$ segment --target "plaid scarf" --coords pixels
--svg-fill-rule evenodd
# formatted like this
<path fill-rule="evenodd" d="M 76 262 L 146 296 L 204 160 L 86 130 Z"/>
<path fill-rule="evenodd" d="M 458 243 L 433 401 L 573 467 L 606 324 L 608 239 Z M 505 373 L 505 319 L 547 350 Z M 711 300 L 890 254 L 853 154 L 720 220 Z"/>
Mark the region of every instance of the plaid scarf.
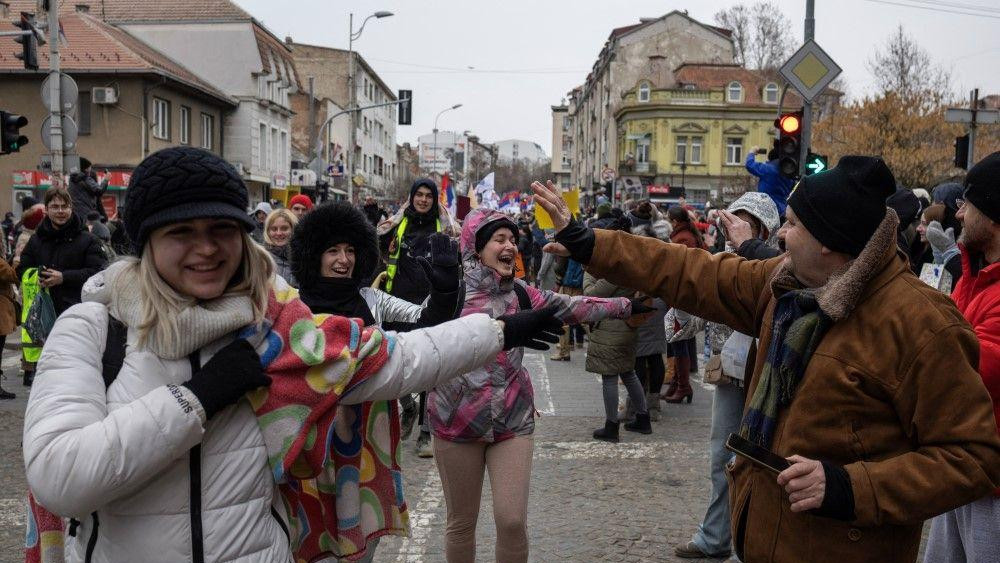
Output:
<path fill-rule="evenodd" d="M 798 385 L 814 352 L 833 321 L 819 306 L 813 290 L 800 289 L 786 292 L 779 297 L 774 313 L 771 339 L 759 380 L 740 428 L 740 435 L 747 439 L 769 449 L 776 428 L 779 411 L 791 403 Z"/>

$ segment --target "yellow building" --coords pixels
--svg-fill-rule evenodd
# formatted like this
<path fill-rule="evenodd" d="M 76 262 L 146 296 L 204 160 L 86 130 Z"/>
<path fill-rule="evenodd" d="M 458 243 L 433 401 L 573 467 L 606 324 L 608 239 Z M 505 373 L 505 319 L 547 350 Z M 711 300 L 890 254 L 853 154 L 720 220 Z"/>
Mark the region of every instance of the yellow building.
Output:
<path fill-rule="evenodd" d="M 780 78 L 732 64 L 684 64 L 673 71 L 673 84 L 662 86 L 641 77 L 632 89 L 623 93 L 623 102 L 615 114 L 618 138 L 618 189 L 626 198 L 646 191 L 650 185 L 659 186 L 684 187 L 688 202 L 704 202 L 709 199 L 729 202 L 756 185 L 756 179 L 748 174 L 743 164 L 752 147 L 771 148 L 775 134 L 774 121 L 778 114 L 783 84 Z M 781 104 L 784 111 L 801 108 L 803 99 L 789 89 Z M 829 91 L 818 104 L 820 112 L 839 97 L 839 92 Z"/>

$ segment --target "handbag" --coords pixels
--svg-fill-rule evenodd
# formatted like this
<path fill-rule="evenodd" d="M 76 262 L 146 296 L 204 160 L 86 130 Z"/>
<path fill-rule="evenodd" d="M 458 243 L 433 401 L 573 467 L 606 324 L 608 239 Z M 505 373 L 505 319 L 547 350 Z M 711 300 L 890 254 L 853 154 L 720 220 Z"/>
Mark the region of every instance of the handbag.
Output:
<path fill-rule="evenodd" d="M 712 354 L 705 366 L 705 370 L 703 380 L 705 384 L 720 384 L 725 376 L 722 365 L 722 358 L 721 354 Z"/>
<path fill-rule="evenodd" d="M 31 340 L 32 344 L 39 346 L 44 344 L 54 324 L 57 317 L 52 299 L 47 289 L 39 292 L 35 297 L 27 314 L 24 324 L 24 328 Z"/>

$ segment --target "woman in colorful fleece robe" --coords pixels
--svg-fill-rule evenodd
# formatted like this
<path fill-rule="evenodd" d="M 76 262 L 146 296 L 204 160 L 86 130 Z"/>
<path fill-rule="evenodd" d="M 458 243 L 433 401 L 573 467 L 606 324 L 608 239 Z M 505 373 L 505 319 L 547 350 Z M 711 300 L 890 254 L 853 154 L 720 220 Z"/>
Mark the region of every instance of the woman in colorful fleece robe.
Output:
<path fill-rule="evenodd" d="M 317 559 L 321 554 L 360 558 L 371 535 L 407 526 L 405 503 L 389 488 L 372 488 L 373 478 L 401 482 L 398 467 L 369 475 L 359 457 L 392 458 L 399 425 L 384 413 L 369 413 L 364 429 L 356 418 L 333 415 L 337 406 L 387 400 L 428 388 L 487 363 L 506 346 L 521 346 L 548 321 L 554 343 L 561 324 L 531 312 L 496 319 L 476 314 L 435 327 L 397 335 L 362 326 L 357 320 L 327 315 L 314 318 L 292 289 L 275 277 L 271 257 L 249 237 L 254 223 L 246 216 L 247 188 L 230 164 L 206 150 L 175 146 L 150 155 L 133 172 L 125 208 L 125 224 L 139 256 L 116 263 L 87 283 L 88 301 L 71 307 L 57 321 L 44 348 L 25 416 L 23 443 L 27 482 L 39 505 L 58 516 L 76 519 L 65 538 L 57 526 L 28 530 L 28 543 L 44 561 L 64 559 L 70 562 L 222 563 L 276 563 Z M 110 383 L 106 371 L 111 316 L 124 326 L 123 358 Z M 383 429 L 373 447 L 365 449 L 362 439 L 374 424 Z M 320 485 L 309 490 L 302 485 L 314 477 Z"/>
<path fill-rule="evenodd" d="M 473 562 L 475 558 L 475 531 L 479 510 L 484 473 L 488 468 L 493 494 L 494 517 L 497 527 L 496 562 L 507 563 L 527 561 L 528 549 L 526 522 L 535 412 L 531 380 L 522 363 L 524 349 L 516 348 L 496 355 L 492 362 L 461 377 L 439 385 L 430 393 L 428 411 L 434 437 L 434 455 L 441 477 L 447 509 L 446 556 L 449 563 Z M 574 297 L 534 288 L 515 278 L 518 229 L 513 221 L 499 211 L 475 210 L 465 218 L 460 242 L 464 267 L 466 294 L 463 316 L 485 313 L 492 317 L 513 313 L 523 308 L 539 309 L 558 306 L 557 317 L 567 324 L 595 322 L 605 318 L 627 318 L 633 313 L 633 303 L 627 298 L 603 299 L 580 296 Z"/>

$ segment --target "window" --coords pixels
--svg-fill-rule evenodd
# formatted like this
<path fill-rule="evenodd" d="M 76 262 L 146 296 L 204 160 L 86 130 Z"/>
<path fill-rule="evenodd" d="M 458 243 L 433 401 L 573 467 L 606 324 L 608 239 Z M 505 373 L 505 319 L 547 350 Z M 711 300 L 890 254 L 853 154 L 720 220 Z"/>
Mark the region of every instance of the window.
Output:
<path fill-rule="evenodd" d="M 734 82 L 729 83 L 727 90 L 727 101 L 733 103 L 738 103 L 742 101 L 742 87 L 740 83 L 736 81 L 732 81 Z"/>
<path fill-rule="evenodd" d="M 279 164 L 278 160 L 279 156 L 278 129 L 272 126 L 271 130 L 269 147 L 270 149 L 268 159 L 268 171 L 274 171 L 278 168 Z"/>
<path fill-rule="evenodd" d="M 290 163 L 288 157 L 289 144 L 288 141 L 288 133 L 285 131 L 281 131 L 280 136 L 280 146 L 279 144 L 280 159 L 278 165 L 279 168 L 282 173 L 286 173 L 290 167 Z"/>
<path fill-rule="evenodd" d="M 649 163 L 650 139 L 648 138 L 641 139 L 637 141 L 636 150 L 636 163 Z"/>
<path fill-rule="evenodd" d="M 182 144 L 189 144 L 190 140 L 190 129 L 191 125 L 190 108 L 185 106 L 180 106 L 179 114 L 180 122 L 180 129 L 179 142 Z"/>
<path fill-rule="evenodd" d="M 363 172 L 367 173 L 368 171 L 368 159 L 367 155 L 365 155 L 362 160 L 363 164 Z"/>
<path fill-rule="evenodd" d="M 90 134 L 91 130 L 92 95 L 90 90 L 84 90 L 79 92 L 79 97 L 76 110 L 77 116 L 77 120 L 78 134 L 82 135 L 86 135 Z"/>
<path fill-rule="evenodd" d="M 266 168 L 267 142 L 267 126 L 263 123 L 259 123 L 259 142 L 257 164 L 259 168 Z"/>
<path fill-rule="evenodd" d="M 213 150 L 214 130 L 214 116 L 203 113 L 201 115 L 201 147 L 208 150 Z"/>
<path fill-rule="evenodd" d="M 743 139 L 740 137 L 727 137 L 726 142 L 726 165 L 737 165 L 742 164 L 743 154 Z"/>
<path fill-rule="evenodd" d="M 703 161 L 701 160 L 702 140 L 703 138 L 700 136 L 692 136 L 691 139 L 690 162 L 694 164 L 699 164 Z"/>
<path fill-rule="evenodd" d="M 648 102 L 650 99 L 650 84 L 647 82 L 643 82 L 639 84 L 638 97 L 638 102 Z"/>
<path fill-rule="evenodd" d="M 679 163 L 683 163 L 687 162 L 687 146 L 688 138 L 685 136 L 678 136 L 676 142 L 676 156 L 675 161 Z"/>
<path fill-rule="evenodd" d="M 170 102 L 159 98 L 154 97 L 153 102 L 154 109 L 153 116 L 153 131 L 154 137 L 166 140 L 170 140 Z"/>
<path fill-rule="evenodd" d="M 777 104 L 779 96 L 779 89 L 776 83 L 768 83 L 764 89 L 764 99 L 765 103 L 772 104 Z"/>

